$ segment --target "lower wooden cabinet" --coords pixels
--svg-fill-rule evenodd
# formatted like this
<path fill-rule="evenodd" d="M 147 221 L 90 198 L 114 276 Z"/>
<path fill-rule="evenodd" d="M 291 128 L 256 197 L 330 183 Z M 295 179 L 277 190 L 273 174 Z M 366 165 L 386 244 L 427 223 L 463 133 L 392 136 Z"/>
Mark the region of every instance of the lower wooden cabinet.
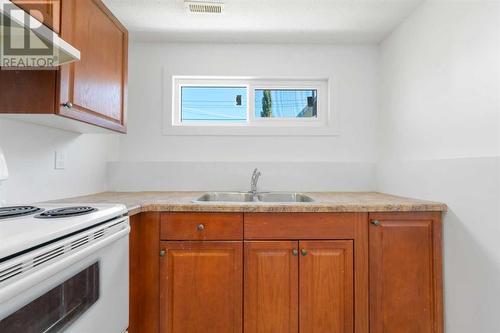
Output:
<path fill-rule="evenodd" d="M 439 213 L 410 213 L 370 214 L 371 223 L 369 229 L 370 277 L 370 333 L 440 333 L 444 331 L 443 324 L 441 255 L 441 221 Z"/>
<path fill-rule="evenodd" d="M 188 241 L 172 242 L 161 242 L 161 251 L 166 251 L 160 262 L 160 333 L 235 333 L 242 332 L 242 242 L 204 242 Z"/>
<path fill-rule="evenodd" d="M 245 333 L 290 333 L 294 332 L 315 333 L 352 333 L 354 325 L 353 254 L 353 241 L 345 241 L 258 241 L 245 243 L 245 285 L 244 302 L 245 306 L 244 319 Z"/>
<path fill-rule="evenodd" d="M 131 250 L 131 294 L 129 333 L 425 333 L 443 333 L 441 229 L 441 214 L 431 212 L 318 214 L 318 221 L 314 220 L 315 214 L 292 214 L 168 213 L 148 212 L 132 219 Z M 310 231 L 304 221 L 312 221 L 311 228 L 320 225 L 324 232 Z M 291 227 L 289 231 L 280 231 L 274 222 L 278 222 L 279 228 Z M 303 238 L 293 239 L 300 234 Z"/>
<path fill-rule="evenodd" d="M 157 212 L 146 212 L 139 214 L 133 215 L 130 219 L 131 230 L 129 240 L 129 267 L 130 271 L 129 278 L 130 287 L 129 296 L 129 333 L 158 333 L 159 327 L 159 276 L 160 220 L 160 214 Z"/>

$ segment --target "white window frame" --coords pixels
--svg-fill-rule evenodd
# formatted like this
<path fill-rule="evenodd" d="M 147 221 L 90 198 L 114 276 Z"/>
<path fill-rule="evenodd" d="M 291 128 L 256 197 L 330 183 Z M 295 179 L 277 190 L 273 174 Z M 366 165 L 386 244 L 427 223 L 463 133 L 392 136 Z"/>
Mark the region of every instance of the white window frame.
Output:
<path fill-rule="evenodd" d="M 284 135 L 288 136 L 319 135 L 338 135 L 338 120 L 334 112 L 335 108 L 332 106 L 333 94 L 332 78 L 272 78 L 250 77 L 225 77 L 203 76 L 172 76 L 168 77 L 165 75 L 164 81 L 165 92 L 164 115 L 164 124 L 163 131 L 164 135 L 254 135 L 269 136 Z M 245 87 L 247 91 L 247 123 L 209 121 L 181 122 L 181 88 L 190 86 L 229 87 Z M 317 90 L 317 117 L 312 118 L 261 118 L 255 116 L 255 102 L 254 93 L 255 89 L 306 89 Z"/>

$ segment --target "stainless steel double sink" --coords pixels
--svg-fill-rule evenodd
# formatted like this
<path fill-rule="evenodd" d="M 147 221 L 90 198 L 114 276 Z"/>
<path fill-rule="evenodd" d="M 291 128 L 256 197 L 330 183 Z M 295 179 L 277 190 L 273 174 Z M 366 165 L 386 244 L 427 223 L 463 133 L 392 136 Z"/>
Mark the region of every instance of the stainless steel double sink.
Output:
<path fill-rule="evenodd" d="M 237 203 L 252 202 L 259 203 L 257 202 L 267 203 L 300 203 L 315 202 L 312 198 L 302 193 L 282 192 L 260 192 L 256 193 L 248 192 L 209 192 L 204 194 L 192 202 L 198 203 L 207 202 L 218 202 Z"/>

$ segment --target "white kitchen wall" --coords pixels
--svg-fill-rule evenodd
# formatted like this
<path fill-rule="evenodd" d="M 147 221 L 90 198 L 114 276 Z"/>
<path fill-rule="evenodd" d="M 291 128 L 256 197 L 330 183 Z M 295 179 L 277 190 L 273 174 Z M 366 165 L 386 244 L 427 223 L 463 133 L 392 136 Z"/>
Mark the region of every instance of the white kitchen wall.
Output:
<path fill-rule="evenodd" d="M 0 143 L 9 164 L 10 178 L 0 186 L 0 198 L 11 204 L 53 199 L 109 190 L 246 190 L 253 166 L 263 169 L 262 190 L 378 190 L 383 192 L 446 202 L 450 209 L 445 218 L 445 288 L 447 333 L 500 333 L 500 237 L 500 10 L 498 1 L 472 1 L 427 1 L 379 45 L 311 45 L 161 44 L 133 42 L 130 47 L 129 86 L 129 135 L 80 135 L 45 127 L 0 119 Z M 313 137 L 280 137 L 162 136 L 162 116 L 165 91 L 172 87 L 163 84 L 163 69 L 170 75 L 335 76 L 340 135 Z M 54 170 L 54 153 L 57 149 L 67 154 L 66 170 Z"/>
<path fill-rule="evenodd" d="M 420 6 L 408 19 L 381 44 L 381 71 L 380 150 L 377 178 L 379 191 L 413 197 L 442 201 L 450 206 L 444 222 L 444 248 L 446 326 L 449 333 L 500 333 L 500 327 L 500 241 L 500 15 L 500 3 L 491 1 L 429 1 Z"/>
<path fill-rule="evenodd" d="M 376 45 L 289 45 L 257 44 L 161 44 L 135 42 L 131 44 L 129 59 L 129 102 L 128 135 L 120 138 L 120 161 L 110 164 L 110 187 L 117 190 L 154 189 L 186 190 L 195 188 L 204 189 L 246 189 L 253 166 L 266 169 L 264 175 L 277 174 L 278 178 L 267 177 L 266 188 L 317 190 L 331 189 L 356 190 L 374 188 L 373 174 L 375 169 L 376 147 L 375 137 L 377 114 L 378 50 Z M 333 77 L 335 81 L 335 105 L 338 109 L 340 136 L 289 136 L 285 137 L 273 136 L 260 137 L 254 136 L 162 136 L 162 115 L 164 106 L 170 107 L 171 101 L 165 98 L 165 93 L 171 89 L 171 75 L 220 75 L 278 77 Z M 297 176 L 295 183 L 286 181 L 285 171 Z M 130 175 L 129 170 L 140 170 L 140 175 Z M 220 175 L 221 170 L 232 177 Z M 167 75 L 163 82 L 163 70 Z M 341 177 L 347 172 L 350 177 Z"/>
<path fill-rule="evenodd" d="M 118 135 L 100 134 L 77 134 L 56 129 L 22 122 L 0 119 L 0 146 L 4 151 L 9 170 L 9 179 L 0 185 L 0 201 L 4 200 L 9 204 L 14 204 L 50 200 L 105 191 L 108 187 L 106 173 L 108 160 L 116 159 L 118 148 Z M 55 151 L 65 152 L 66 158 L 65 170 L 54 170 Z"/>

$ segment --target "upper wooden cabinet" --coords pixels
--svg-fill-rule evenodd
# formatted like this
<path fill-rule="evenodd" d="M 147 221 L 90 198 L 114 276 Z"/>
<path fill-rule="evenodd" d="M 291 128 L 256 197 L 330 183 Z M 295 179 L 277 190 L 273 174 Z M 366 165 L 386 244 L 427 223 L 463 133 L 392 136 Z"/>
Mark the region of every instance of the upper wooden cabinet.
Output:
<path fill-rule="evenodd" d="M 65 66 L 60 70 L 60 84 L 59 113 L 62 115 L 118 131 L 125 132 L 125 117 L 127 74 L 128 34 L 126 30 L 100 0 L 64 0 L 62 8 L 62 22 L 61 37 L 81 51 L 81 60 Z"/>
<path fill-rule="evenodd" d="M 50 28 L 54 31 L 58 33 L 60 32 L 61 5 L 61 1 L 65 0 L 11 0 L 11 2 L 27 12 L 32 16 Z"/>
<path fill-rule="evenodd" d="M 20 119 L 71 129 L 78 126 L 67 125 L 63 120 L 39 117 L 43 115 L 56 115 L 119 132 L 126 132 L 127 73 L 128 59 L 128 32 L 100 0 L 60 0 L 54 2 L 53 7 L 35 9 L 27 5 L 22 5 L 25 10 L 50 15 L 51 19 L 44 20 L 44 22 L 59 22 L 53 15 L 60 15 L 60 37 L 81 51 L 81 60 L 70 64 L 61 66 L 59 70 L 0 71 L 0 113 L 7 114 L 24 115 Z M 84 133 L 87 127 L 82 126 Z M 61 5 L 59 9 L 52 9 Z M 56 30 L 57 25 L 53 24 Z"/>
<path fill-rule="evenodd" d="M 389 214 L 370 214 L 371 223 L 369 229 L 370 245 L 369 249 L 370 261 L 370 333 L 443 333 L 441 255 L 441 222 L 439 213 L 391 213 Z"/>

